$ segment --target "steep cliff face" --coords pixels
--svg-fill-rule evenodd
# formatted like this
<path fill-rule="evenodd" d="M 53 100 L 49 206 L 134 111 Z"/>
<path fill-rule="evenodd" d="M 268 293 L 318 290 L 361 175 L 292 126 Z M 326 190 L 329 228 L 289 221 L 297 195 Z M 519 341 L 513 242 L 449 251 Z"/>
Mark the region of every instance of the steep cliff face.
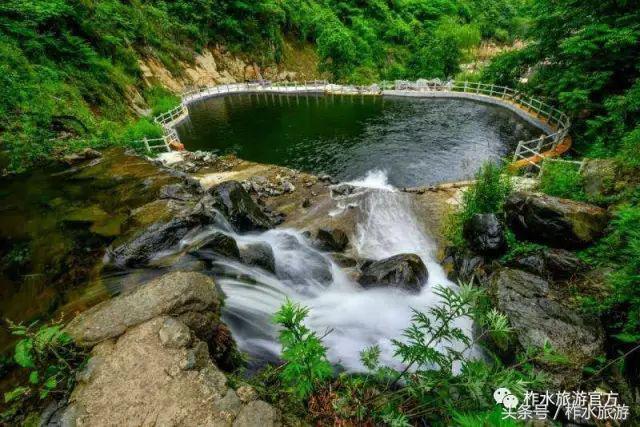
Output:
<path fill-rule="evenodd" d="M 155 58 L 149 58 L 139 59 L 139 64 L 145 83 L 150 86 L 159 84 L 176 93 L 180 93 L 189 87 L 227 84 L 262 79 L 278 81 L 299 81 L 319 79 L 325 77 L 318 70 L 318 57 L 312 45 L 304 45 L 297 43 L 286 43 L 283 60 L 279 64 L 274 63 L 261 66 L 249 56 L 231 53 L 223 46 L 210 47 L 195 55 L 192 63 L 186 62 L 180 62 L 180 72 L 176 73 L 171 71 Z"/>

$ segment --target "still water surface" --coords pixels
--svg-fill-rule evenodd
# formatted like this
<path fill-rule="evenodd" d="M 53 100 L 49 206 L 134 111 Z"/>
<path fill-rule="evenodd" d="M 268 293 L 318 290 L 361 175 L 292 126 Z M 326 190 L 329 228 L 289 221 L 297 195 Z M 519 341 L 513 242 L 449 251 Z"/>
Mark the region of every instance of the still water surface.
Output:
<path fill-rule="evenodd" d="M 221 98 L 213 98 L 190 105 L 190 117 L 177 128 L 180 136 L 188 150 L 208 150 L 223 154 L 233 153 L 246 160 L 282 165 L 318 174 L 328 173 L 342 180 L 357 179 L 372 170 L 384 169 L 392 185 L 399 187 L 423 185 L 467 178 L 486 160 L 498 160 L 512 153 L 518 141 L 539 136 L 540 131 L 510 111 L 500 107 L 464 99 L 424 98 L 400 98 L 352 96 L 264 94 L 237 94 Z"/>

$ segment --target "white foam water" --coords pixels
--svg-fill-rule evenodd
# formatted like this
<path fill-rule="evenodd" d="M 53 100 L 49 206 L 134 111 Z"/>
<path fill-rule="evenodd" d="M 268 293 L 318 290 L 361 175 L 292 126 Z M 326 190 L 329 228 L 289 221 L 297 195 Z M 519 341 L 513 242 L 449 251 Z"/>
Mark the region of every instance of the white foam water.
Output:
<path fill-rule="evenodd" d="M 272 322 L 273 316 L 287 297 L 310 308 L 309 326 L 322 336 L 331 361 L 353 371 L 362 370 L 359 353 L 370 345 L 378 345 L 381 350 L 381 362 L 399 368 L 401 363 L 393 357 L 394 350 L 391 339 L 401 339 L 402 332 L 410 323 L 413 309 L 424 311 L 438 301 L 432 290 L 437 286 L 454 287 L 435 258 L 435 244 L 425 233 L 414 214 L 409 195 L 395 190 L 389 185 L 383 172 L 373 171 L 362 179 L 349 184 L 367 189 L 345 197 L 336 203 L 357 203 L 359 210 L 357 230 L 353 244 L 358 257 L 378 260 L 401 253 L 413 253 L 419 255 L 429 270 L 428 282 L 419 293 L 413 294 L 394 288 L 363 289 L 326 255 L 316 250 L 296 230 L 278 229 L 259 234 L 240 235 L 227 230 L 223 231 L 235 238 L 240 246 L 258 242 L 268 243 L 274 251 L 277 275 L 273 275 L 260 269 L 229 261 L 221 261 L 217 265 L 225 270 L 217 280 L 226 295 L 225 320 L 229 325 L 241 349 L 260 360 L 276 360 L 281 348 L 277 341 L 277 329 Z M 459 325 L 470 334 L 471 322 L 464 322 Z"/>

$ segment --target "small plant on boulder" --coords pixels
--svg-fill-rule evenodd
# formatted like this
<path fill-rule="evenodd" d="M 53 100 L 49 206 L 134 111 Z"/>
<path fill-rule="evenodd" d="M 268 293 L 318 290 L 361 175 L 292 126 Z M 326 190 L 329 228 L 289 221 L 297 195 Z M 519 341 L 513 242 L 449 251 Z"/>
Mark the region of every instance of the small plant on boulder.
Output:
<path fill-rule="evenodd" d="M 71 337 L 63 331 L 60 323 L 53 323 L 46 325 L 38 325 L 37 321 L 28 325 L 16 324 L 8 321 L 11 333 L 21 339 L 15 345 L 13 359 L 16 365 L 26 370 L 26 382 L 4 394 L 4 403 L 10 405 L 9 409 L 0 416 L 0 420 L 10 419 L 29 407 L 30 402 L 46 399 L 50 397 L 63 398 L 70 392 L 75 384 L 75 374 L 84 364 L 86 360 L 86 354 L 79 350 L 74 344 Z"/>

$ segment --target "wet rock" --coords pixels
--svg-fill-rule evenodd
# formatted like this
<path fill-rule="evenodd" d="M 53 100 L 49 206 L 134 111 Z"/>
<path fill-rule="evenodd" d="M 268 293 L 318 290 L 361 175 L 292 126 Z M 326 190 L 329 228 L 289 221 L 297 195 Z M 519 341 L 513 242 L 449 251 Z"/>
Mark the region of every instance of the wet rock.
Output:
<path fill-rule="evenodd" d="M 279 237 L 276 249 L 284 262 L 277 264 L 276 269 L 276 273 L 278 278 L 289 281 L 296 284 L 303 284 L 310 280 L 326 285 L 330 284 L 333 279 L 330 262 L 320 253 L 299 242 L 297 238 L 292 235 L 284 234 Z"/>
<path fill-rule="evenodd" d="M 519 270 L 504 268 L 495 273 L 491 279 L 491 292 L 495 299 L 496 307 L 505 314 L 514 330 L 519 345 L 523 348 L 542 348 L 548 342 L 556 352 L 566 357 L 569 361 L 569 365 L 564 365 L 554 374 L 557 384 L 567 385 L 574 384 L 579 378 L 582 366 L 603 352 L 603 330 L 597 319 L 588 319 L 580 316 L 574 308 L 568 306 L 548 281 L 538 276 Z"/>
<path fill-rule="evenodd" d="M 194 199 L 195 197 L 192 193 L 187 190 L 184 185 L 178 184 L 170 184 L 162 187 L 159 192 L 159 199 L 168 199 L 182 201 L 188 201 Z"/>
<path fill-rule="evenodd" d="M 496 214 L 476 214 L 464 225 L 464 235 L 473 250 L 478 253 L 488 255 L 497 255 L 504 252 L 506 248 L 505 230 L 502 221 L 498 218 Z"/>
<path fill-rule="evenodd" d="M 62 160 L 66 165 L 72 166 L 88 160 L 98 159 L 102 157 L 102 154 L 98 151 L 91 148 L 86 148 L 81 151 L 63 156 Z"/>
<path fill-rule="evenodd" d="M 238 260 L 240 259 L 240 252 L 236 241 L 231 237 L 221 232 L 215 232 L 197 245 L 196 249 L 190 250 L 190 253 L 195 255 L 201 259 L 212 260 L 222 257 Z"/>
<path fill-rule="evenodd" d="M 575 248 L 585 246 L 601 236 L 608 222 L 607 212 L 603 209 L 594 205 L 540 194 L 524 192 L 515 192 L 507 200 L 504 207 L 508 224 L 518 238 L 544 243 L 554 247 Z"/>
<path fill-rule="evenodd" d="M 462 253 L 456 261 L 457 279 L 464 283 L 469 283 L 473 281 L 478 281 L 483 282 L 487 275 L 485 270 L 486 264 L 484 257 L 480 256 L 469 251 Z"/>
<path fill-rule="evenodd" d="M 331 196 L 335 198 L 335 197 L 340 196 L 345 196 L 350 195 L 356 192 L 357 188 L 357 187 L 354 186 L 349 184 L 344 183 L 335 186 L 331 188 Z"/>
<path fill-rule="evenodd" d="M 567 279 L 585 269 L 585 264 L 572 252 L 562 249 L 546 249 L 543 253 L 547 269 L 551 277 L 555 279 Z"/>
<path fill-rule="evenodd" d="M 465 283 L 484 283 L 490 273 L 492 264 L 488 263 L 484 256 L 477 254 L 470 250 L 460 250 L 454 247 L 447 247 L 445 250 L 445 256 L 441 263 L 446 273 L 449 280 Z"/>
<path fill-rule="evenodd" d="M 615 189 L 615 184 L 619 174 L 619 167 L 616 161 L 611 159 L 587 159 L 581 172 L 585 193 L 592 197 L 596 197 L 605 196 L 613 193 Z"/>
<path fill-rule="evenodd" d="M 517 258 L 511 263 L 515 268 L 537 275 L 544 278 L 548 276 L 547 266 L 545 258 L 542 253 L 534 253 L 525 255 Z"/>
<path fill-rule="evenodd" d="M 319 250 L 334 252 L 343 252 L 349 243 L 349 239 L 344 231 L 338 228 L 320 228 L 317 232 L 314 244 Z"/>
<path fill-rule="evenodd" d="M 560 280 L 568 279 L 584 270 L 586 265 L 573 253 L 567 250 L 561 249 L 546 248 L 517 258 L 509 264 L 515 267 L 547 279 Z"/>
<path fill-rule="evenodd" d="M 136 289 L 133 293 L 120 296 L 99 304 L 82 313 L 72 320 L 65 329 L 78 345 L 85 347 L 90 347 L 101 341 L 120 336 L 129 328 L 161 315 L 170 315 L 179 317 L 192 312 L 219 313 L 221 301 L 213 279 L 198 273 L 173 272 L 160 277 Z M 212 329 L 219 319 L 214 316 L 207 328 Z"/>
<path fill-rule="evenodd" d="M 319 176 L 318 175 L 318 180 L 321 182 L 333 184 L 338 184 L 338 181 L 330 175 L 326 174 L 324 174 Z"/>
<path fill-rule="evenodd" d="M 265 243 L 253 243 L 245 246 L 240 249 L 240 258 L 244 264 L 256 266 L 262 268 L 267 271 L 275 274 L 276 269 L 275 266 L 275 259 L 273 250 L 269 244 Z"/>
<path fill-rule="evenodd" d="M 271 228 L 273 224 L 271 220 L 259 207 L 238 181 L 226 181 L 211 189 L 209 191 L 213 198 L 214 205 L 227 219 L 237 230 L 242 231 L 263 230 Z"/>
<path fill-rule="evenodd" d="M 412 254 L 399 254 L 383 260 L 366 263 L 362 266 L 362 274 L 358 281 L 364 288 L 371 288 L 385 286 L 396 287 L 413 292 L 419 292 L 423 285 L 427 282 L 428 276 L 428 272 L 426 267 L 418 255 Z"/>
<path fill-rule="evenodd" d="M 190 216 L 174 218 L 167 222 L 156 223 L 145 229 L 134 238 L 118 246 L 107 251 L 110 261 L 116 266 L 121 268 L 130 267 L 137 267 L 146 265 L 155 253 L 160 251 L 169 249 L 173 247 L 193 228 L 200 224 L 196 218 Z"/>
<path fill-rule="evenodd" d="M 343 254 L 339 253 L 332 253 L 331 256 L 335 263 L 341 267 L 345 268 L 356 267 L 357 265 L 357 261 L 355 258 L 347 256 Z"/>

